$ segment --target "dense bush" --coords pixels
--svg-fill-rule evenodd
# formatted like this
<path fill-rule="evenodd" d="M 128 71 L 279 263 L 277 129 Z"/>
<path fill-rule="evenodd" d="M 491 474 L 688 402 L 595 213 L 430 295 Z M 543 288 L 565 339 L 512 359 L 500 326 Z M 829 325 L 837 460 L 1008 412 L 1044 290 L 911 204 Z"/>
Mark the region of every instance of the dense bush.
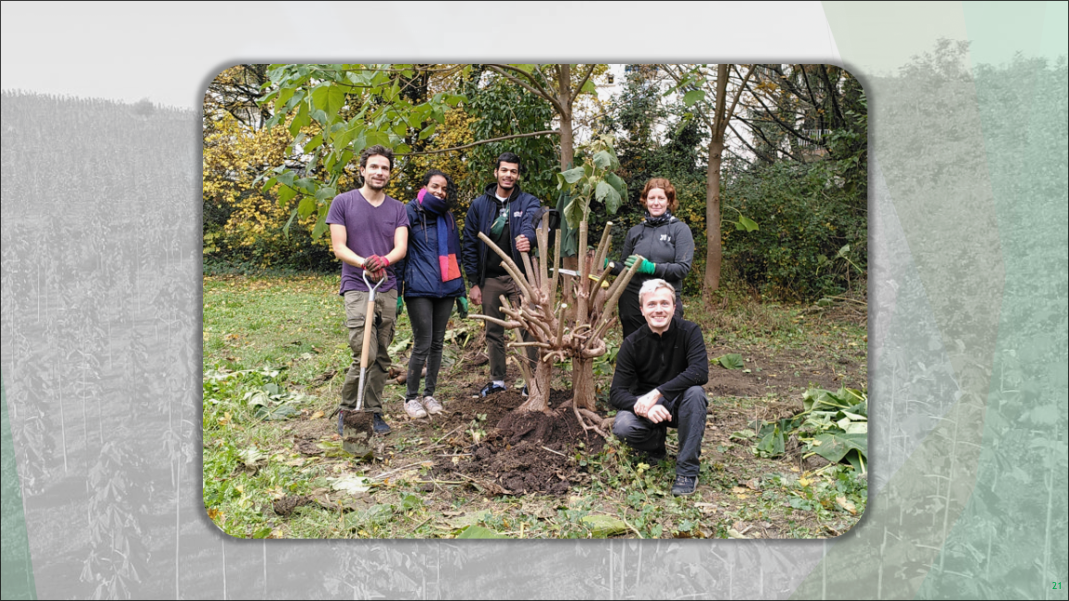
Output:
<path fill-rule="evenodd" d="M 776 296 L 805 299 L 843 292 L 849 284 L 858 282 L 867 265 L 867 216 L 866 197 L 844 187 L 844 180 L 832 170 L 838 165 L 833 160 L 807 163 L 779 162 L 727 175 L 723 191 L 724 216 L 727 227 L 723 228 L 724 255 L 731 274 L 749 285 Z M 752 232 L 738 231 L 728 223 L 737 211 L 757 222 L 761 228 Z"/>

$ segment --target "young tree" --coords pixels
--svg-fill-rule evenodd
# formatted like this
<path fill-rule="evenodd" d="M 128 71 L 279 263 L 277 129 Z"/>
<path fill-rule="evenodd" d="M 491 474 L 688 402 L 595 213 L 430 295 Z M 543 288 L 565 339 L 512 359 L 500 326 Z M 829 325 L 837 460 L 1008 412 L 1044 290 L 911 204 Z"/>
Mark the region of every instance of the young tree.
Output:
<path fill-rule="evenodd" d="M 553 265 L 549 266 L 549 217 L 547 213 L 537 231 L 539 254 L 536 268 L 526 252 L 522 254 L 526 276 L 507 255 L 481 233 L 479 238 L 501 256 L 503 264 L 520 287 L 522 295 L 519 307 L 512 307 L 502 298 L 508 320 L 496 320 L 484 315 L 473 315 L 474 318 L 492 321 L 508 329 L 524 328 L 535 338 L 534 342 L 509 343 L 512 348 L 534 346 L 540 351 L 534 374 L 527 373 L 526 360 L 517 361 L 529 386 L 529 398 L 518 410 L 547 412 L 553 362 L 571 359 L 573 366 L 573 408 L 582 427 L 605 435 L 602 419 L 593 412 L 595 397 L 592 362 L 608 350 L 603 335 L 617 321 L 613 314 L 619 297 L 638 268 L 636 264 L 608 286 L 608 270 L 592 276 L 601 266 L 608 252 L 611 222 L 606 225 L 596 252 L 590 259 L 579 261 L 578 273 L 570 279 L 560 279 L 561 231 L 556 231 Z M 578 229 L 581 248 L 587 245 L 587 224 L 591 203 L 595 198 L 605 203 L 610 212 L 615 212 L 626 193 L 626 184 L 610 170 L 620 167 L 612 147 L 612 137 L 605 135 L 592 141 L 585 164 L 558 174 L 558 188 L 574 194 L 563 215 Z M 574 312 L 567 311 L 566 295 L 558 302 L 558 282 L 565 289 L 570 289 L 577 306 Z"/>

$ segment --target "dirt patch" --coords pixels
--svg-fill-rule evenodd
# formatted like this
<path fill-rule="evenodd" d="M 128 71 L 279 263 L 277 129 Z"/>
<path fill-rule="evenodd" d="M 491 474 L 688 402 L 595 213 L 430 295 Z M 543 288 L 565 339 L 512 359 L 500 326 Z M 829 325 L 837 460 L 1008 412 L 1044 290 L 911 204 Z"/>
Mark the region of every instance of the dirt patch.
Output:
<path fill-rule="evenodd" d="M 808 388 L 813 384 L 826 389 L 835 390 L 844 385 L 853 388 L 867 388 L 867 383 L 860 373 L 860 369 L 866 357 L 862 350 L 857 351 L 854 356 L 817 356 L 804 350 L 784 349 L 751 349 L 746 351 L 720 346 L 713 346 L 707 350 L 711 359 L 729 353 L 741 353 L 744 363 L 744 369 L 726 369 L 715 363 L 710 365 L 709 383 L 704 387 L 711 396 L 759 397 L 771 392 L 797 394 Z"/>
<path fill-rule="evenodd" d="M 460 475 L 495 492 L 509 494 L 541 493 L 558 495 L 566 493 L 572 485 L 587 481 L 588 477 L 572 459 L 580 448 L 586 453 L 598 453 L 604 445 L 604 439 L 592 432 L 584 432 L 571 409 L 571 391 L 555 390 L 550 395 L 550 414 L 539 412 L 511 412 L 525 400 L 514 390 L 494 395 L 476 411 L 486 407 L 499 410 L 494 421 L 488 415 L 487 424 L 497 423 L 482 441 L 472 447 L 470 457 L 455 461 L 448 459 L 438 461 L 434 470 L 439 474 Z"/>

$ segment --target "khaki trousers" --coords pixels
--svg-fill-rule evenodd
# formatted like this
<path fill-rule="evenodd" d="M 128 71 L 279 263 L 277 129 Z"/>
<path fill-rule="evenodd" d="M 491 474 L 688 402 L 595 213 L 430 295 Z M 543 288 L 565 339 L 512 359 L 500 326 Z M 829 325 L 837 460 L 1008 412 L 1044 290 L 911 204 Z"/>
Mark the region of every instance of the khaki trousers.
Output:
<path fill-rule="evenodd" d="M 393 339 L 396 316 L 397 290 L 375 294 L 375 314 L 370 324 L 373 329 L 370 343 L 363 401 L 363 409 L 375 413 L 382 413 L 382 397 L 391 360 L 388 354 L 388 349 Z M 349 343 L 353 359 L 341 391 L 341 409 L 351 410 L 356 408 L 360 376 L 360 363 L 369 293 L 365 291 L 349 290 L 344 295 L 346 322 L 349 332 Z"/>
<path fill-rule="evenodd" d="M 504 295 L 508 298 L 510 305 L 514 308 L 519 307 L 521 292 L 519 288 L 510 276 L 487 277 L 481 290 L 485 315 L 506 321 L 511 319 L 501 312 L 501 305 L 500 296 Z M 491 375 L 491 380 L 501 381 L 505 379 L 506 369 L 505 327 L 490 322 L 486 322 L 486 337 Z M 526 351 L 532 376 L 534 368 L 538 359 L 538 352 L 535 346 L 526 347 Z M 523 341 L 533 342 L 534 338 L 524 329 L 521 329 Z"/>

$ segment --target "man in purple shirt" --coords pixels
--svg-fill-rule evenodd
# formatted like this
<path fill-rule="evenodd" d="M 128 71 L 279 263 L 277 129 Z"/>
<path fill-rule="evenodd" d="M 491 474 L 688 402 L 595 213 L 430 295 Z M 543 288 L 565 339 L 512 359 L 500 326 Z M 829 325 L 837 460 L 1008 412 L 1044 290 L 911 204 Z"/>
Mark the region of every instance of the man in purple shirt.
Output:
<path fill-rule="evenodd" d="M 393 338 L 396 315 L 397 284 L 389 267 L 406 256 L 409 224 L 404 204 L 384 193 L 393 165 L 393 152 L 379 144 L 363 150 L 360 158 L 359 171 L 363 179 L 363 187 L 339 195 L 333 199 L 326 221 L 329 225 L 334 255 L 343 262 L 340 292 L 344 299 L 353 362 L 347 374 L 341 393 L 342 399 L 338 419 L 338 431 L 341 436 L 345 416 L 356 407 L 360 376 L 360 363 L 369 291 L 362 278 L 366 269 L 369 281 L 385 280 L 376 291 L 375 313 L 367 325 L 373 329 L 371 340 L 363 401 L 364 409 L 373 413 L 373 428 L 376 433 L 385 434 L 391 430 L 382 417 L 382 395 L 391 361 L 387 350 Z"/>

